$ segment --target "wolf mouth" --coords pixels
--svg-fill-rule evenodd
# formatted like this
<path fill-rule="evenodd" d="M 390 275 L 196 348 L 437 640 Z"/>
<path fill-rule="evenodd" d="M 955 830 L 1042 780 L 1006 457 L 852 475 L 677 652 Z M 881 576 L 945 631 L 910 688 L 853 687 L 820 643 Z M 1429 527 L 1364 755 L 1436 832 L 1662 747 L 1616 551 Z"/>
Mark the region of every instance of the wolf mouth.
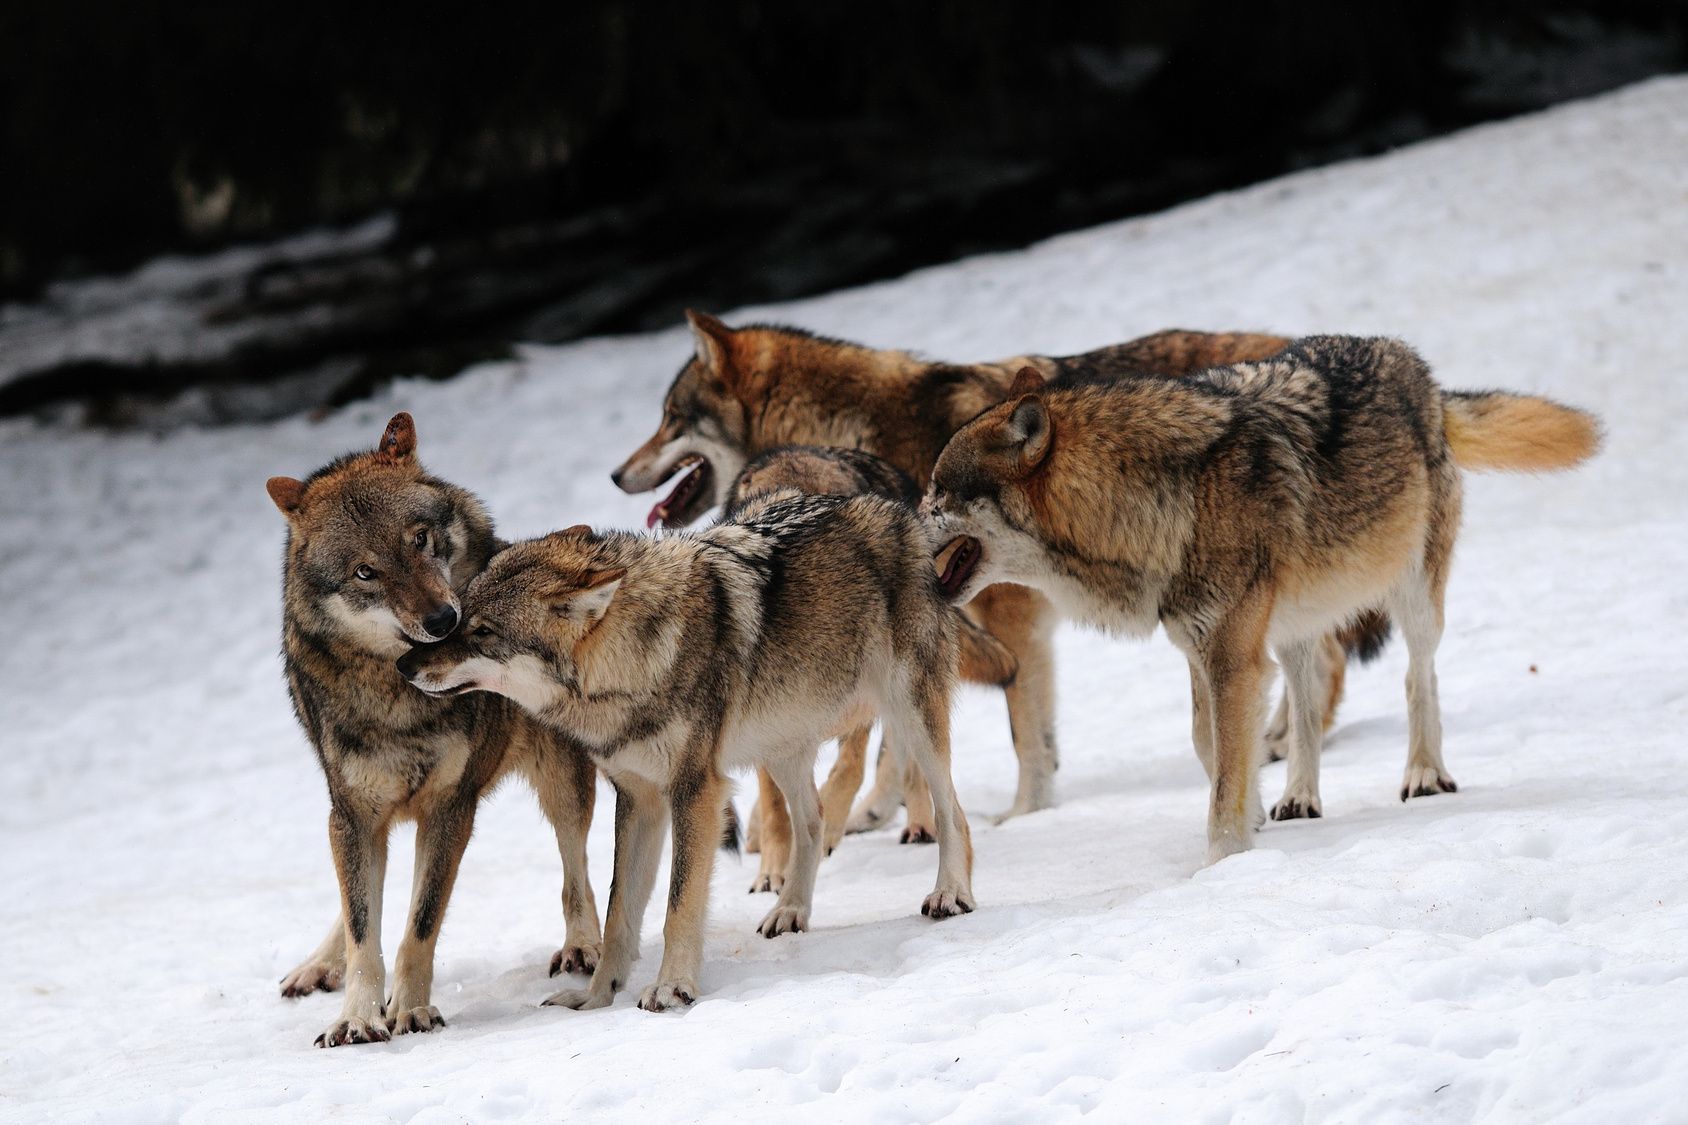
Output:
<path fill-rule="evenodd" d="M 983 557 L 982 544 L 975 538 L 968 536 L 958 536 L 947 543 L 935 555 L 933 561 L 941 590 L 946 597 L 953 598 L 957 596 L 977 569 Z"/>
<path fill-rule="evenodd" d="M 412 681 L 413 685 L 431 697 L 444 699 L 461 695 L 476 689 L 476 685 L 472 683 L 464 683 L 442 688 L 437 688 Z"/>
<path fill-rule="evenodd" d="M 707 459 L 695 454 L 676 462 L 675 472 L 686 470 L 669 494 L 652 508 L 647 517 L 646 526 L 651 529 L 659 524 L 666 528 L 682 527 L 692 522 L 700 512 L 698 501 L 709 502 L 710 494 L 705 486 L 709 483 L 713 471 Z"/>

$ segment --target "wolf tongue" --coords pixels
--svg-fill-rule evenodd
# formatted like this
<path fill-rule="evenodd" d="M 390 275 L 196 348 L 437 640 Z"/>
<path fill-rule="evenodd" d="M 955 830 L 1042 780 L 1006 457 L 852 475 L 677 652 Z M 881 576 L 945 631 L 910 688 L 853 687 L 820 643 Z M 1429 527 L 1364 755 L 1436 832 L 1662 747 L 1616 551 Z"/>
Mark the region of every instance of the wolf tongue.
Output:
<path fill-rule="evenodd" d="M 647 515 L 646 526 L 647 530 L 652 529 L 667 516 L 667 500 L 665 499 L 654 506 Z"/>
<path fill-rule="evenodd" d="M 647 516 L 646 527 L 650 529 L 669 516 L 670 510 L 688 496 L 694 484 L 693 478 L 697 471 L 697 467 L 693 465 L 687 467 L 667 496 L 653 507 Z"/>

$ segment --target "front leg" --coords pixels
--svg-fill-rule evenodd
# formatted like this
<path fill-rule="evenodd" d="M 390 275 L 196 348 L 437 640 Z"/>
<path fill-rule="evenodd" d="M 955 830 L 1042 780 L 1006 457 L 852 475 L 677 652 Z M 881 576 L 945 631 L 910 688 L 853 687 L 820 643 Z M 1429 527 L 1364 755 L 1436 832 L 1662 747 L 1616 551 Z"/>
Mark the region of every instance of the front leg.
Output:
<path fill-rule="evenodd" d="M 1251 848 L 1255 825 L 1261 821 L 1256 783 L 1261 747 L 1262 725 L 1260 715 L 1263 687 L 1266 675 L 1265 634 L 1269 616 L 1269 599 L 1257 595 L 1231 611 L 1203 644 L 1200 657 L 1214 711 L 1214 760 L 1208 824 L 1208 863 Z"/>
<path fill-rule="evenodd" d="M 418 819 L 412 899 L 407 927 L 396 956 L 393 994 L 386 1008 L 388 1029 L 396 1034 L 429 1031 L 446 1023 L 430 1000 L 437 936 L 473 826 L 478 794 L 461 791 L 429 809 Z"/>
<path fill-rule="evenodd" d="M 1285 690 L 1289 708 L 1288 777 L 1283 798 L 1272 808 L 1271 817 L 1276 820 L 1321 817 L 1322 811 L 1319 790 L 1319 765 L 1323 726 L 1322 719 L 1328 698 L 1324 689 L 1328 681 L 1328 665 L 1322 669 L 1318 641 L 1303 641 L 1280 646 L 1277 654 L 1285 676 Z"/>
<path fill-rule="evenodd" d="M 642 992 L 639 1006 L 648 1011 L 661 1011 L 690 1005 L 698 995 L 697 979 L 701 963 L 705 921 L 714 858 L 721 835 L 721 816 L 728 784 L 715 769 L 716 749 L 712 743 L 690 748 L 673 781 L 670 796 L 673 824 L 673 855 L 662 964 L 656 982 Z"/>
<path fill-rule="evenodd" d="M 1019 666 L 1014 680 L 1005 686 L 1012 738 L 1019 763 L 1019 778 L 1014 803 L 995 820 L 998 822 L 1055 805 L 1054 775 L 1059 762 L 1055 735 L 1056 691 L 1053 637 L 1060 615 L 1051 602 L 1038 592 L 1022 586 L 1001 584 L 985 588 L 967 608 L 983 627 L 1011 651 Z"/>
<path fill-rule="evenodd" d="M 558 738 L 543 744 L 531 778 L 542 809 L 555 834 L 563 877 L 561 897 L 565 926 L 565 944 L 551 956 L 549 971 L 553 977 L 565 972 L 590 974 L 597 964 L 602 942 L 597 908 L 587 865 L 587 838 L 595 806 L 597 770 L 586 753 Z"/>
<path fill-rule="evenodd" d="M 385 969 L 380 947 L 383 889 L 387 856 L 387 822 L 365 812 L 336 803 L 329 816 L 329 836 L 341 891 L 347 961 L 346 994 L 340 1018 L 314 1040 L 318 1047 L 332 1047 L 346 1044 L 385 1041 L 390 1037 L 384 1018 Z"/>
<path fill-rule="evenodd" d="M 615 993 L 625 986 L 633 961 L 637 959 L 642 918 L 653 888 L 660 855 L 662 831 L 667 817 L 667 807 L 659 791 L 650 783 L 632 774 L 611 779 L 616 791 L 614 871 L 605 923 L 605 938 L 602 954 L 586 990 L 563 990 L 546 999 L 543 1004 L 583 1010 L 607 1007 L 612 1001 Z M 719 810 L 717 806 L 717 843 L 719 838 Z"/>
<path fill-rule="evenodd" d="M 844 830 L 849 834 L 871 831 L 887 824 L 903 801 L 904 764 L 894 752 L 882 733 L 881 748 L 876 762 L 874 785 L 851 814 Z"/>
<path fill-rule="evenodd" d="M 792 850 L 783 888 L 774 907 L 758 926 L 758 932 L 769 939 L 782 934 L 807 930 L 812 907 L 814 886 L 823 840 L 819 798 L 813 779 L 816 750 L 808 749 L 790 755 L 770 764 L 766 771 L 772 774 L 790 811 L 789 829 L 792 842 Z"/>
<path fill-rule="evenodd" d="M 934 891 L 922 902 L 921 913 L 937 920 L 973 911 L 976 904 L 971 885 L 972 849 L 969 825 L 955 792 L 951 772 L 949 728 L 950 687 L 946 677 L 928 668 L 911 668 L 908 673 L 908 695 L 890 698 L 882 716 L 891 735 L 923 775 L 930 793 L 939 851 L 939 869 Z"/>
<path fill-rule="evenodd" d="M 286 998 L 302 997 L 318 990 L 331 992 L 339 989 L 344 979 L 346 970 L 346 931 L 343 916 L 337 916 L 317 949 L 303 962 L 280 981 L 281 993 Z"/>
<path fill-rule="evenodd" d="M 840 740 L 838 757 L 821 790 L 825 854 L 830 855 L 842 840 L 853 801 L 862 783 L 865 772 L 865 758 L 872 724 L 866 724 L 850 732 Z"/>

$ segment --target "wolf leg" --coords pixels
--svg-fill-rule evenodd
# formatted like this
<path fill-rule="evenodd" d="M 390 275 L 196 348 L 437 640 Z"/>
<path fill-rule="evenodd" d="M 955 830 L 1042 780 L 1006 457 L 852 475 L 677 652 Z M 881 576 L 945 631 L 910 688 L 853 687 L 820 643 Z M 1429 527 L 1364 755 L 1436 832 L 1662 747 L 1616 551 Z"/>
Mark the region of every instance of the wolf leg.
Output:
<path fill-rule="evenodd" d="M 1271 811 L 1272 820 L 1321 817 L 1322 813 L 1319 791 L 1319 770 L 1323 725 L 1322 720 L 1327 700 L 1328 654 L 1324 638 L 1294 642 L 1278 648 L 1277 655 L 1284 674 L 1290 726 L 1288 778 L 1284 795 Z"/>
<path fill-rule="evenodd" d="M 673 854 L 662 963 L 656 981 L 641 992 L 639 1008 L 656 1012 L 689 1006 L 699 994 L 697 979 L 701 965 L 705 921 L 714 858 L 720 841 L 722 809 L 728 782 L 716 771 L 714 745 L 688 750 L 689 759 L 676 774 L 670 794 L 673 823 Z M 814 844 L 818 846 L 818 819 L 814 830 Z M 809 787 L 813 790 L 811 757 Z"/>
<path fill-rule="evenodd" d="M 1201 646 L 1200 656 L 1214 711 L 1214 763 L 1208 824 L 1208 860 L 1209 864 L 1251 847 L 1255 824 L 1262 821 L 1257 783 L 1261 735 L 1260 705 L 1267 664 L 1264 642 L 1270 602 L 1264 594 L 1254 594 L 1230 611 Z"/>
<path fill-rule="evenodd" d="M 346 972 L 346 936 L 343 916 L 337 915 L 323 940 L 310 956 L 280 981 L 281 995 L 289 998 L 300 997 L 316 991 L 335 991 L 341 987 Z"/>
<path fill-rule="evenodd" d="M 435 945 L 464 852 L 472 832 L 478 793 L 456 793 L 428 810 L 418 819 L 412 899 L 405 933 L 395 957 L 393 993 L 386 1007 L 388 1029 L 395 1034 L 429 1031 L 446 1023 L 431 1002 Z"/>
<path fill-rule="evenodd" d="M 779 892 L 783 886 L 790 857 L 792 841 L 792 828 L 785 799 L 768 769 L 757 769 L 759 795 L 757 804 L 762 814 L 761 850 L 759 870 L 750 889 L 750 893 Z"/>
<path fill-rule="evenodd" d="M 565 972 L 590 974 L 596 965 L 601 949 L 599 919 L 587 862 L 587 839 L 596 799 L 596 769 L 586 754 L 558 740 L 545 747 L 534 770 L 533 783 L 542 809 L 554 832 L 563 874 L 561 900 L 565 923 L 565 943 L 550 959 L 549 972 L 553 977 Z"/>
<path fill-rule="evenodd" d="M 1058 762 L 1055 734 L 1055 678 L 1053 634 L 1059 619 L 1054 606 L 1040 594 L 1021 586 L 1002 584 L 986 588 L 969 606 L 988 632 L 1002 642 L 1014 655 L 1019 666 L 1015 679 L 1005 687 L 1013 741 L 1020 768 L 1014 802 L 997 822 L 1054 805 L 1054 775 Z"/>
<path fill-rule="evenodd" d="M 1442 728 L 1434 659 L 1443 628 L 1442 582 L 1425 574 L 1423 568 L 1416 567 L 1402 579 L 1391 599 L 1392 613 L 1404 634 L 1409 656 L 1405 687 L 1408 707 L 1409 753 L 1400 793 L 1402 799 L 1457 791 L 1457 786 L 1445 766 L 1442 755 Z"/>
<path fill-rule="evenodd" d="M 816 751 L 812 748 L 786 756 L 769 764 L 764 772 L 771 774 L 790 810 L 789 831 L 792 849 L 779 899 L 758 927 L 758 932 L 769 939 L 785 933 L 807 930 L 812 907 L 816 873 L 821 854 L 823 833 L 819 797 L 813 780 Z"/>
<path fill-rule="evenodd" d="M 883 716 L 891 736 L 922 772 L 930 791 L 939 850 L 939 869 L 934 892 L 923 901 L 921 913 L 936 919 L 971 912 L 976 905 L 971 886 L 972 852 L 969 826 L 954 789 L 951 773 L 949 730 L 949 688 L 946 679 L 927 670 L 910 669 L 907 691 L 892 697 Z"/>
<path fill-rule="evenodd" d="M 335 806 L 329 815 L 329 835 L 341 891 L 347 964 L 346 993 L 340 1018 L 314 1040 L 318 1047 L 384 1041 L 391 1037 L 384 1020 L 385 969 L 380 946 L 383 889 L 387 858 L 387 822 L 365 812 Z"/>
<path fill-rule="evenodd" d="M 667 805 L 657 787 L 637 777 L 627 775 L 612 779 L 616 792 L 614 871 L 605 922 L 603 950 L 587 990 L 560 990 L 542 1003 L 583 1010 L 609 1006 L 615 993 L 626 985 L 631 966 L 638 956 L 641 921 L 653 888 L 661 852 L 662 834 L 667 817 Z M 721 812 L 717 807 L 717 830 Z"/>
<path fill-rule="evenodd" d="M 880 752 L 876 761 L 874 786 L 851 815 L 846 825 L 846 833 L 857 833 L 874 830 L 889 822 L 901 803 L 904 774 L 902 762 L 894 752 L 886 735 L 882 732 Z"/>
<path fill-rule="evenodd" d="M 918 763 L 907 759 L 903 765 L 904 779 L 904 802 L 906 813 L 906 825 L 899 842 L 905 844 L 922 844 L 935 842 L 937 838 L 934 828 L 934 811 L 933 798 L 923 772 Z"/>
<path fill-rule="evenodd" d="M 825 854 L 830 855 L 842 840 L 852 804 L 864 778 L 866 753 L 872 724 L 866 724 L 846 734 L 839 742 L 838 757 L 821 790 Z"/>

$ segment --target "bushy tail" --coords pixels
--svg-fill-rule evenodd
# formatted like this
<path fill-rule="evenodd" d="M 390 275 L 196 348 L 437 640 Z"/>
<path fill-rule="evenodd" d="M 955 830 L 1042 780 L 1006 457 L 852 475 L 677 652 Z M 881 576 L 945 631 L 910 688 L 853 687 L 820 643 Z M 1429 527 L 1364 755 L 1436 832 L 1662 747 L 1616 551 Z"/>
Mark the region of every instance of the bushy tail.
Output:
<path fill-rule="evenodd" d="M 967 682 L 992 686 L 1005 686 L 1011 683 L 1017 674 L 1018 666 L 1015 655 L 991 634 L 957 612 L 960 625 L 958 632 L 960 678 Z"/>
<path fill-rule="evenodd" d="M 1444 430 L 1455 461 L 1463 469 L 1538 472 L 1568 469 L 1586 460 L 1598 450 L 1601 442 L 1601 426 L 1592 414 L 1536 396 L 1499 392 L 1467 392 L 1443 391 Z"/>
<path fill-rule="evenodd" d="M 729 799 L 724 809 L 722 836 L 719 842 L 720 849 L 736 856 L 740 854 L 741 846 L 741 823 L 734 805 Z"/>

